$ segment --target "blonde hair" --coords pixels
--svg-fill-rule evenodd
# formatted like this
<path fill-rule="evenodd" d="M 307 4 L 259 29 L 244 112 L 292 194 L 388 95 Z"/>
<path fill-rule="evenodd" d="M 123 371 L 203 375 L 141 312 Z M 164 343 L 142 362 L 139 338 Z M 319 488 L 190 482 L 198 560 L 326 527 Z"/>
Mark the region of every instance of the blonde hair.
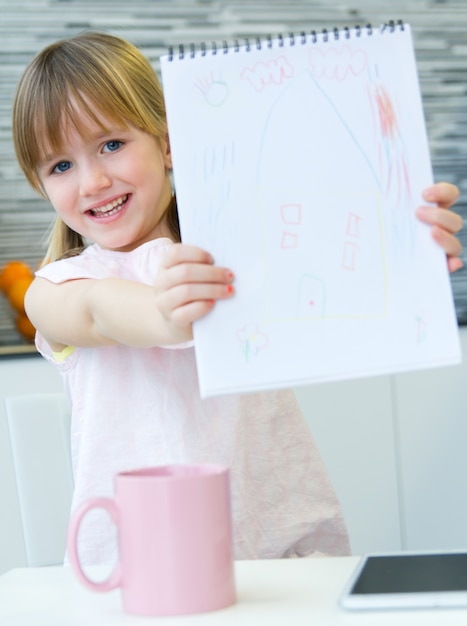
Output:
<path fill-rule="evenodd" d="M 102 128 L 104 118 L 125 126 L 131 125 L 158 138 L 167 138 L 167 127 L 165 105 L 162 91 L 157 75 L 146 57 L 134 45 L 109 33 L 87 32 L 52 44 L 39 53 L 26 68 L 19 82 L 14 101 L 12 122 L 14 145 L 18 162 L 31 186 L 42 196 L 46 197 L 38 175 L 38 166 L 44 153 L 44 145 L 60 153 L 64 141 L 63 132 L 64 124 L 71 124 L 84 138 L 87 131 L 79 116 L 83 113 Z M 78 253 L 84 249 L 85 243 L 82 237 L 57 217 L 50 236 L 45 263 Z M 175 198 L 167 208 L 168 223 L 175 240 L 181 240 Z"/>

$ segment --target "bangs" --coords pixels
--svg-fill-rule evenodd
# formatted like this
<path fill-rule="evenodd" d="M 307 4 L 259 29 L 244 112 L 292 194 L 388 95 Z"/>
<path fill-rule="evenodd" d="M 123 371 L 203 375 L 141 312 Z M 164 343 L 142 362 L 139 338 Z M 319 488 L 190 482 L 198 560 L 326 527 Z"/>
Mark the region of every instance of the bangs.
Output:
<path fill-rule="evenodd" d="M 125 128 L 129 127 L 128 119 L 115 108 L 115 101 L 107 102 L 102 98 L 98 102 L 92 101 L 88 95 L 74 89 L 60 97 L 55 99 L 47 106 L 37 107 L 37 118 L 33 125 L 34 129 L 33 134 L 37 136 L 34 142 L 37 146 L 35 168 L 41 162 L 47 152 L 62 153 L 66 144 L 68 129 L 72 128 L 85 140 L 90 139 L 96 126 L 104 133 L 110 132 L 109 123 Z M 40 136 L 40 145 L 37 140 Z"/>

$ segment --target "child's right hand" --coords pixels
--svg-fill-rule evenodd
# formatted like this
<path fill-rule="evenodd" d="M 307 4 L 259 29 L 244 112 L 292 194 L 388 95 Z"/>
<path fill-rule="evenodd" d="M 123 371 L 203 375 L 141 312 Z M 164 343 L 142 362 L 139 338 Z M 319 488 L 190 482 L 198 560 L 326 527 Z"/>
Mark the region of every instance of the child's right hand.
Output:
<path fill-rule="evenodd" d="M 193 246 L 182 244 L 175 244 L 168 251 L 166 256 L 160 266 L 154 285 L 158 307 L 167 324 L 171 336 L 178 341 L 184 341 L 192 338 L 192 323 L 212 310 L 216 300 L 231 298 L 235 290 L 232 284 L 234 276 L 231 270 L 221 267 L 215 266 L 213 258 L 208 252 Z"/>

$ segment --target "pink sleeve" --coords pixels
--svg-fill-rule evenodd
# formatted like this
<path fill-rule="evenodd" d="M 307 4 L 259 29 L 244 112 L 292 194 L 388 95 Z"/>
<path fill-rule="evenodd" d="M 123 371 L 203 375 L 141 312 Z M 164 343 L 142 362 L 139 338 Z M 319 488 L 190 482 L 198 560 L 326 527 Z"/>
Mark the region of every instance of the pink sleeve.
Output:
<path fill-rule="evenodd" d="M 36 271 L 35 275 L 46 279 L 54 283 L 61 283 L 69 280 L 82 279 L 102 279 L 116 274 L 112 270 L 113 268 L 93 258 L 90 263 L 88 258 L 80 256 L 73 257 L 48 264 Z"/>

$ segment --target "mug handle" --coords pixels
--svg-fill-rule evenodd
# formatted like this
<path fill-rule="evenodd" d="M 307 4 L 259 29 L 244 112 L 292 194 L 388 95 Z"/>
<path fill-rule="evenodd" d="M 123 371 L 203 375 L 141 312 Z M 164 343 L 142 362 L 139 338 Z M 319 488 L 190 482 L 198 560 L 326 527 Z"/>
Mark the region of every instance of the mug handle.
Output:
<path fill-rule="evenodd" d="M 120 586 L 121 582 L 121 567 L 119 561 L 110 574 L 107 579 L 97 582 L 90 579 L 84 572 L 81 565 L 78 554 L 78 536 L 81 523 L 85 515 L 93 508 L 99 508 L 104 509 L 108 514 L 114 523 L 118 528 L 118 509 L 113 499 L 101 497 L 97 497 L 86 501 L 76 508 L 71 517 L 68 533 L 67 548 L 71 565 L 73 570 L 77 577 L 84 586 L 94 591 L 103 592 L 110 591 Z"/>

